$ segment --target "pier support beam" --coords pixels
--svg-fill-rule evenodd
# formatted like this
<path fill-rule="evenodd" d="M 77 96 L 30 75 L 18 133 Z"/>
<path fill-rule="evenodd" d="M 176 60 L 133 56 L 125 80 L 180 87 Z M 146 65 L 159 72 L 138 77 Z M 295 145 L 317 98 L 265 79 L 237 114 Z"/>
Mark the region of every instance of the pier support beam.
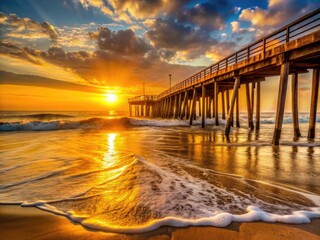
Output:
<path fill-rule="evenodd" d="M 201 110 L 202 114 L 202 128 L 205 128 L 205 124 L 206 110 L 205 112 L 206 106 L 206 89 L 204 85 L 202 85 L 202 112 Z M 200 103 L 200 100 L 199 101 Z"/>
<path fill-rule="evenodd" d="M 141 108 L 141 116 L 144 117 L 144 105 L 142 103 Z"/>
<path fill-rule="evenodd" d="M 229 90 L 226 90 L 226 96 L 227 110 L 227 114 L 229 112 L 230 104 Z"/>
<path fill-rule="evenodd" d="M 231 127 L 233 111 L 235 102 L 238 97 L 238 89 L 240 85 L 240 78 L 238 75 L 236 78 L 235 76 L 235 81 L 232 95 L 230 107 L 228 111 L 228 116 L 226 125 L 225 130 L 225 135 L 228 136 L 230 132 L 230 127 Z"/>
<path fill-rule="evenodd" d="M 178 110 L 178 95 L 176 94 L 174 98 L 174 102 L 173 113 L 173 118 L 176 118 Z"/>
<path fill-rule="evenodd" d="M 219 119 L 218 104 L 218 99 L 219 89 L 218 82 L 215 82 L 214 85 L 214 95 L 215 99 L 214 104 L 215 120 L 215 125 L 218 126 L 219 126 Z"/>
<path fill-rule="evenodd" d="M 133 105 L 129 104 L 129 112 L 130 118 L 132 115 L 132 106 Z"/>
<path fill-rule="evenodd" d="M 296 71 L 293 75 L 292 73 L 292 95 L 291 93 L 292 101 L 292 117 L 294 132 L 294 137 L 297 138 L 301 136 L 300 130 L 299 127 L 298 107 L 298 74 Z"/>
<path fill-rule="evenodd" d="M 215 94 L 216 96 L 215 89 L 215 82 L 213 88 L 212 94 L 213 92 L 212 101 L 212 118 L 215 118 Z"/>
<path fill-rule="evenodd" d="M 240 120 L 239 105 L 239 87 L 237 90 L 236 106 L 236 127 L 239 128 L 240 128 Z"/>
<path fill-rule="evenodd" d="M 186 109 L 188 98 L 188 94 L 186 89 L 185 91 L 184 100 L 183 100 L 181 113 L 180 114 L 180 119 L 183 119 L 184 118 L 186 114 L 185 115 Z"/>
<path fill-rule="evenodd" d="M 200 98 L 199 96 L 198 102 L 199 116 L 200 117 L 202 115 L 201 102 Z M 196 118 L 195 117 L 195 119 L 196 119 Z"/>
<path fill-rule="evenodd" d="M 187 99 L 187 107 L 186 114 L 186 118 L 189 119 L 190 115 L 190 107 L 191 109 L 190 104 L 191 100 Z"/>
<path fill-rule="evenodd" d="M 222 119 L 226 119 L 225 112 L 225 93 L 224 95 L 225 91 L 223 90 L 221 94 L 222 102 Z"/>
<path fill-rule="evenodd" d="M 317 106 L 319 91 L 320 74 L 320 70 L 319 68 L 315 68 L 314 70 L 313 68 L 312 85 L 311 101 L 310 112 L 309 125 L 308 138 L 313 139 L 315 138 L 316 117 L 317 110 Z"/>
<path fill-rule="evenodd" d="M 212 99 L 209 95 L 207 98 L 207 116 L 210 120 L 211 118 L 211 114 L 212 116 L 211 111 L 211 107 Z"/>
<path fill-rule="evenodd" d="M 252 117 L 252 113 L 251 108 L 250 95 L 249 83 L 247 83 L 246 86 L 246 91 L 247 105 L 248 121 L 248 127 L 251 129 L 249 130 L 254 130 L 253 120 Z"/>
<path fill-rule="evenodd" d="M 251 89 L 251 99 L 250 97 L 251 101 L 251 111 L 252 117 L 251 117 L 253 120 L 254 110 L 255 96 L 254 92 L 255 90 L 255 82 L 252 82 Z"/>
<path fill-rule="evenodd" d="M 284 62 L 281 66 L 281 71 L 278 95 L 278 99 L 276 117 L 275 127 L 272 144 L 279 145 L 279 141 L 281 136 L 281 132 L 283 120 L 285 103 L 287 86 L 289 70 L 289 62 Z"/>
<path fill-rule="evenodd" d="M 181 106 L 182 102 L 181 104 L 182 99 L 181 101 L 182 97 L 182 93 L 180 93 L 178 99 L 177 109 L 175 118 L 177 118 L 178 119 L 180 115 L 181 110 Z"/>
<path fill-rule="evenodd" d="M 195 88 L 193 90 L 193 95 L 191 104 L 190 109 L 189 125 L 192 125 L 194 117 L 195 113 L 196 115 L 195 107 L 196 109 L 197 96 L 197 92 Z"/>
<path fill-rule="evenodd" d="M 260 103 L 261 95 L 260 93 L 261 89 L 260 82 L 257 82 L 256 90 L 257 92 L 257 96 L 256 111 L 256 131 L 259 131 L 260 129 Z"/>

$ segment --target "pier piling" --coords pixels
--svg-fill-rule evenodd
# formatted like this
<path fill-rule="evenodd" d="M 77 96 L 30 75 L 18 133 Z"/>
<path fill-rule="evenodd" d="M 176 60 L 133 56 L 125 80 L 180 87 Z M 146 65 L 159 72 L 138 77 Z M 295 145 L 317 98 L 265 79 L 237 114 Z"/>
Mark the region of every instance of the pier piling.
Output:
<path fill-rule="evenodd" d="M 294 131 L 294 137 L 297 138 L 301 136 L 300 130 L 299 127 L 298 107 L 298 73 L 296 72 L 292 74 L 292 95 L 291 93 L 292 101 L 292 119 Z"/>
<path fill-rule="evenodd" d="M 286 95 L 287 85 L 289 70 L 289 62 L 284 62 L 281 66 L 280 79 L 278 95 L 278 100 L 276 114 L 275 127 L 272 144 L 273 143 L 275 145 L 279 145 L 279 140 L 281 136 L 281 132 L 283 120 L 285 103 Z"/>
<path fill-rule="evenodd" d="M 250 95 L 249 83 L 247 83 L 246 86 L 246 91 L 247 107 L 248 122 L 248 126 L 250 130 L 254 130 L 253 120 L 252 118 L 252 114 L 251 107 L 252 109 Z"/>
<path fill-rule="evenodd" d="M 206 127 L 205 126 L 205 121 L 206 113 L 205 115 L 206 103 L 206 89 L 204 85 L 202 85 L 202 128 Z"/>
<path fill-rule="evenodd" d="M 228 136 L 230 132 L 231 123 L 232 119 L 233 111 L 235 102 L 238 97 L 238 89 L 240 85 L 240 77 L 236 76 L 238 77 L 235 77 L 235 81 L 232 95 L 230 108 L 229 108 L 227 121 L 225 129 L 225 135 Z"/>
<path fill-rule="evenodd" d="M 317 105 L 319 92 L 320 72 L 320 68 L 315 68 L 313 69 L 312 82 L 312 88 L 311 99 L 310 114 L 309 123 L 308 138 L 313 139 L 315 138 L 315 131 L 316 121 Z"/>

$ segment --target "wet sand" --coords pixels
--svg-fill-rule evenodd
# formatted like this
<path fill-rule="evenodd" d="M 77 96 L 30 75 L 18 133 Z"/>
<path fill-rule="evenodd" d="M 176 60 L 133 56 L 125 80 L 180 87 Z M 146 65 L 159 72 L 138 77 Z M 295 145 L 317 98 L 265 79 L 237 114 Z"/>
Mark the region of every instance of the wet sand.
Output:
<path fill-rule="evenodd" d="M 88 239 L 127 240 L 150 239 L 155 240 L 161 239 L 165 240 L 169 239 L 198 240 L 214 239 L 219 240 L 231 240 L 235 239 L 240 240 L 259 240 L 286 239 L 299 240 L 303 239 L 314 240 L 320 240 L 320 219 L 315 219 L 309 224 L 294 225 L 290 224 L 275 224 L 259 222 L 247 223 L 231 223 L 227 228 L 204 227 L 196 227 L 180 228 L 164 227 L 152 232 L 141 234 L 118 234 L 101 232 L 89 230 L 84 228 L 80 225 L 74 224 L 64 217 L 55 215 L 35 208 L 23 208 L 19 206 L 5 205 L 0 205 L 0 219 L 1 239 L 32 239 L 36 240 L 45 239 L 77 239 L 84 240 Z"/>

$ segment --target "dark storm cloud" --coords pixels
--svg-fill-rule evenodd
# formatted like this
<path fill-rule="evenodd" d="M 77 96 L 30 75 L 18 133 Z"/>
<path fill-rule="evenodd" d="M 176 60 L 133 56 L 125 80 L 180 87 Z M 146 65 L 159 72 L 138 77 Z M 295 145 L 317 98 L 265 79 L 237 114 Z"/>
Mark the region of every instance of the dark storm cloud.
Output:
<path fill-rule="evenodd" d="M 193 25 L 209 31 L 212 30 L 221 30 L 225 26 L 225 22 L 229 14 L 233 13 L 233 9 L 227 1 L 217 0 L 219 1 L 215 1 L 197 4 L 191 8 L 186 7 L 181 9 L 178 13 L 177 18 L 180 23 L 191 24 Z"/>
<path fill-rule="evenodd" d="M 142 55 L 151 49 L 151 46 L 143 39 L 135 35 L 135 34 L 131 29 L 115 31 L 111 31 L 110 29 L 104 27 L 100 27 L 97 32 L 93 32 L 89 33 L 90 38 L 97 40 L 97 44 L 99 49 L 111 51 L 119 54 L 130 55 Z"/>

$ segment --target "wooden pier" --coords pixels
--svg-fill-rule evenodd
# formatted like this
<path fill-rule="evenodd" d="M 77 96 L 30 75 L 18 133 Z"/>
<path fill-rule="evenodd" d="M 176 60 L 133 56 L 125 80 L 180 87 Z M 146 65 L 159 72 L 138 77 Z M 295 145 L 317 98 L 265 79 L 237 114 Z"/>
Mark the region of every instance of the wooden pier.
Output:
<path fill-rule="evenodd" d="M 206 68 L 156 96 L 143 95 L 129 99 L 130 116 L 133 116 L 132 107 L 134 106 L 134 116 L 147 116 L 167 118 L 187 119 L 191 125 L 196 117 L 201 116 L 203 129 L 207 118 L 215 118 L 215 124 L 219 126 L 219 104 L 222 112 L 221 117 L 226 120 L 225 135 L 229 135 L 231 126 L 240 127 L 239 106 L 239 88 L 244 84 L 246 91 L 248 129 L 259 131 L 260 127 L 261 82 L 266 81 L 266 77 L 279 76 L 279 88 L 274 92 L 278 92 L 275 126 L 273 140 L 273 144 L 278 145 L 281 135 L 289 74 L 292 75 L 292 98 L 292 113 L 294 137 L 300 137 L 298 106 L 299 74 L 312 70 L 312 79 L 310 115 L 308 138 L 315 138 L 317 103 L 319 95 L 320 73 L 320 8 L 313 12 L 295 21 L 267 36 L 247 46 L 218 62 Z M 255 112 L 255 124 L 253 117 Z"/>

